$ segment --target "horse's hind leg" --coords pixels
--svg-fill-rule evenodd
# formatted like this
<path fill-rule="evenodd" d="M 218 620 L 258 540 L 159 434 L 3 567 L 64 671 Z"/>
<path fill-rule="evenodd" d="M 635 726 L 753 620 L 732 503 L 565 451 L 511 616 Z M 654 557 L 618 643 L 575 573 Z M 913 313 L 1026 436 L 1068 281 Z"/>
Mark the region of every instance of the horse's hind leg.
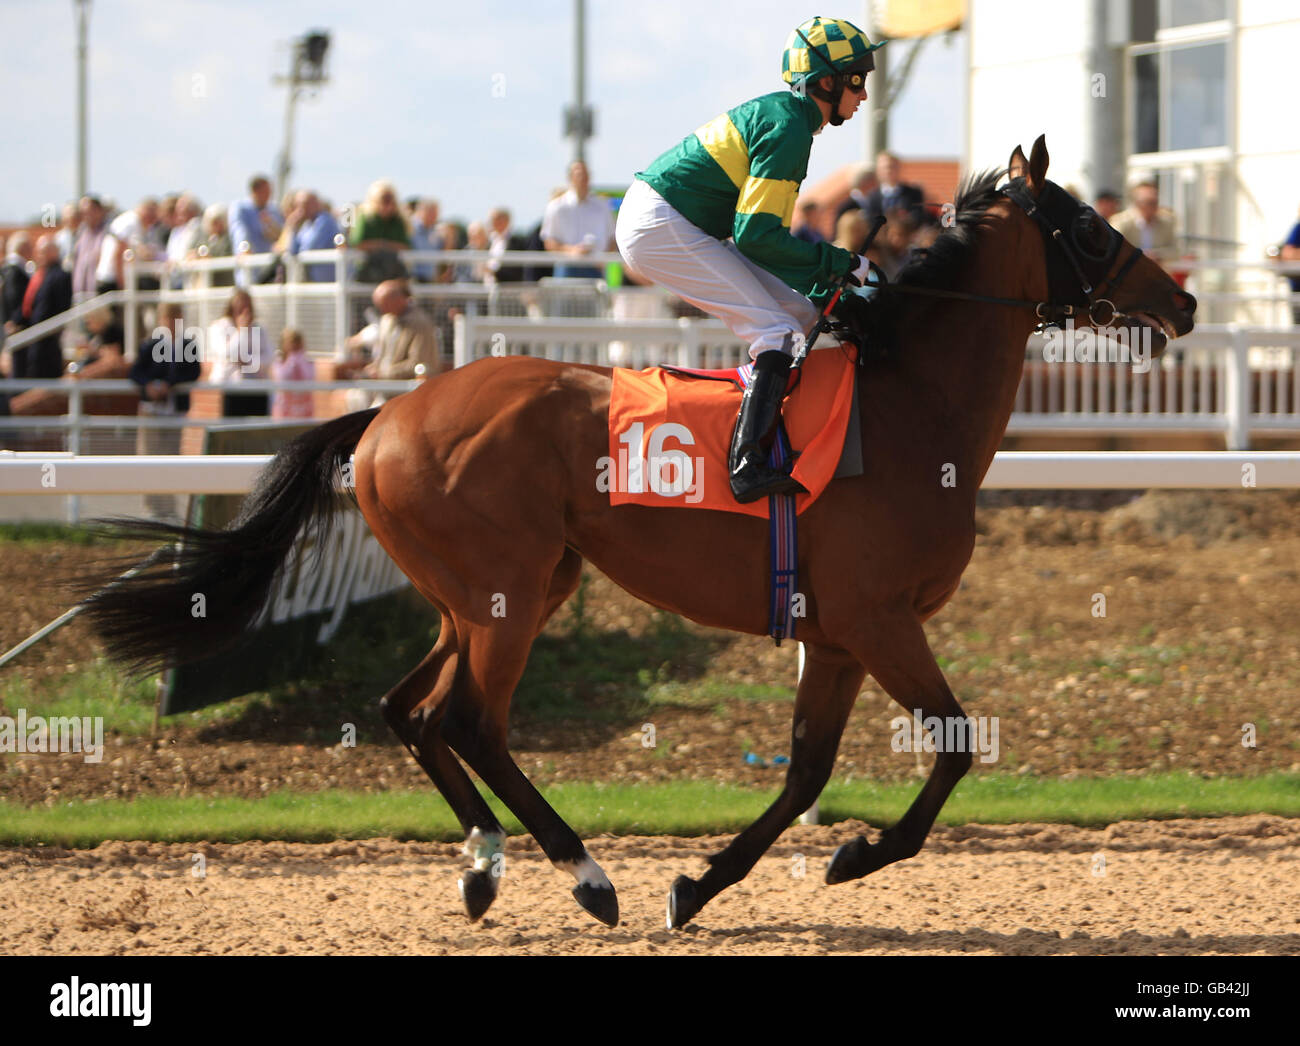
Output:
<path fill-rule="evenodd" d="M 619 914 L 616 893 L 605 873 L 590 856 L 581 840 L 545 800 L 514 762 L 505 746 L 505 727 L 494 717 L 480 717 L 457 699 L 453 704 L 444 727 L 444 734 L 454 749 L 509 808 L 536 839 L 551 862 L 559 869 L 572 875 L 578 882 L 571 893 L 582 907 L 606 925 L 617 926 Z"/>
<path fill-rule="evenodd" d="M 697 881 L 681 875 L 675 880 L 669 893 L 667 925 L 670 929 L 684 926 L 714 895 L 743 878 L 789 824 L 813 803 L 829 778 L 844 726 L 866 673 L 857 660 L 842 651 L 810 646 L 794 709 L 791 755 L 783 790 L 773 804 L 723 850 L 709 859 L 711 868 Z"/>
<path fill-rule="evenodd" d="M 833 884 L 861 878 L 893 862 L 915 856 L 921 848 L 939 812 L 956 784 L 972 765 L 970 736 L 965 729 L 952 732 L 962 740 L 952 751 L 946 744 L 938 744 L 935 764 L 923 788 L 902 818 L 892 827 L 883 831 L 874 845 L 861 836 L 835 851 L 826 874 L 826 882 Z M 953 695 L 936 662 L 919 620 L 911 619 L 880 624 L 870 632 L 870 647 L 861 653 L 870 672 L 891 697 L 910 714 L 919 709 L 924 718 L 937 717 L 945 724 L 955 717 L 965 722 L 965 714 Z"/>
<path fill-rule="evenodd" d="M 568 549 L 549 583 L 546 597 L 528 604 L 516 596 L 507 605 L 506 616 L 480 625 L 456 619 L 461 653 L 461 672 L 442 727 L 444 738 L 533 835 L 553 864 L 578 880 L 572 894 L 583 908 L 608 926 L 618 925 L 618 904 L 614 888 L 573 830 L 561 819 L 513 761 L 507 749 L 507 720 L 509 703 L 523 671 L 532 642 L 546 620 L 577 586 L 582 557 Z"/>
<path fill-rule="evenodd" d="M 494 900 L 503 866 L 500 858 L 506 833 L 442 737 L 440 728 L 446 700 L 453 688 L 459 660 L 453 619 L 444 612 L 439 636 L 430 654 L 383 698 L 380 705 L 386 720 L 447 801 L 466 834 L 466 854 L 474 858 L 474 866 L 464 871 L 458 883 L 470 920 L 479 919 Z"/>

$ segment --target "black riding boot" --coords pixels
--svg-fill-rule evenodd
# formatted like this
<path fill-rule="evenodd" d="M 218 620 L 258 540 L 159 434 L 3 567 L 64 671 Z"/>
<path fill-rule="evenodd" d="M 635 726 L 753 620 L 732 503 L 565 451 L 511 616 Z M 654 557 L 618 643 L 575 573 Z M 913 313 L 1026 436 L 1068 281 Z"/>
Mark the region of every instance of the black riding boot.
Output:
<path fill-rule="evenodd" d="M 738 502 L 748 503 L 770 495 L 806 493 L 806 489 L 785 472 L 772 468 L 767 462 L 770 437 L 778 422 L 792 358 L 781 351 L 769 350 L 759 354 L 755 362 L 752 380 L 744 394 L 730 449 L 729 469 L 731 490 Z"/>

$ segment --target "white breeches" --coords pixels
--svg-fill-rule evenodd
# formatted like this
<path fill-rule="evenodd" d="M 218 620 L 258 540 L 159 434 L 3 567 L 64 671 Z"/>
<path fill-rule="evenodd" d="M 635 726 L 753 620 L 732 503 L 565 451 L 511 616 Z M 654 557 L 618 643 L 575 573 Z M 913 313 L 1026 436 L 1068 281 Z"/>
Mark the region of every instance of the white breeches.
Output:
<path fill-rule="evenodd" d="M 749 342 L 751 360 L 766 350 L 778 350 L 790 354 L 819 318 L 813 302 L 746 257 L 729 241 L 719 241 L 688 221 L 648 184 L 635 178 L 619 209 L 615 240 L 625 260 L 638 275 L 658 283 L 692 305 L 722 320 L 737 336 Z"/>

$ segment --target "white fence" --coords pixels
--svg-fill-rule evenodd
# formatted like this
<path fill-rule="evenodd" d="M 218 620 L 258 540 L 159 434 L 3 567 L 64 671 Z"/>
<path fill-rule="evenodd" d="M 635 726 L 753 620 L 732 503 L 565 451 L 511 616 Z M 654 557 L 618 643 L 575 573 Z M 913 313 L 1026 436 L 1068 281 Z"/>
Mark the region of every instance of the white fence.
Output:
<path fill-rule="evenodd" d="M 1199 296 L 1214 295 L 1237 314 L 1258 317 L 1259 325 L 1201 324 L 1144 372 L 1116 363 L 1044 363 L 1039 341 L 1028 344 L 1025 373 L 1008 429 L 1011 434 L 1179 433 L 1221 436 L 1227 449 L 1247 449 L 1253 435 L 1300 433 L 1300 328 L 1281 326 L 1300 295 L 1291 293 L 1282 276 L 1300 267 L 1265 261 L 1182 261 Z M 546 279 L 528 283 L 443 282 L 411 284 L 417 301 L 434 315 L 447 361 L 460 365 L 483 355 L 520 353 L 593 364 L 641 367 L 662 363 L 709 368 L 731 367 L 745 360 L 747 347 L 716 320 L 674 317 L 683 312 L 698 316 L 659 288 L 632 286 L 613 288 L 598 280 Z M 362 326 L 372 286 L 356 283 L 350 272 L 362 253 L 340 248 L 283 257 L 288 282 L 257 284 L 258 274 L 276 260 L 271 254 L 202 259 L 175 265 L 126 259 L 127 289 L 77 305 L 73 310 L 9 338 L 6 349 L 28 344 L 80 321 L 85 313 L 105 303 L 122 306 L 128 355 L 142 339 L 143 308 L 163 300 L 181 302 L 187 326 L 205 326 L 219 315 L 232 287 L 213 285 L 219 279 L 246 286 L 254 300 L 257 321 L 272 341 L 286 325 L 304 330 L 309 352 L 319 359 L 342 356 L 345 337 Z M 132 451 L 136 429 L 181 424 L 170 420 L 86 415 L 74 383 L 64 382 L 70 399 L 64 415 L 0 419 L 0 432 L 62 432 L 62 449 L 78 452 Z M 404 252 L 408 267 L 440 266 L 457 278 L 491 259 L 513 268 L 554 266 L 558 257 L 545 252 Z M 80 391 L 132 393 L 129 384 L 82 383 Z M 309 267 L 326 266 L 331 282 L 308 282 Z M 586 258 L 597 267 L 619 263 L 617 253 Z M 37 384 L 0 383 L 0 391 L 17 391 Z M 139 289 L 145 276 L 161 285 L 156 291 Z"/>
<path fill-rule="evenodd" d="M 84 380 L 66 379 L 0 381 L 0 394 L 36 389 L 52 390 L 68 398 L 67 409 L 62 414 L 0 417 L 0 435 L 12 440 L 26 433 L 58 433 L 67 453 L 136 453 L 136 432 L 142 429 L 258 428 L 301 425 L 305 422 L 329 420 L 330 414 L 316 418 L 228 417 L 205 418 L 191 415 L 89 414 L 85 410 L 87 396 L 112 395 L 138 402 L 141 388 L 130 380 Z M 200 382 L 178 384 L 173 389 L 180 392 L 211 390 L 225 393 L 244 394 L 283 392 L 297 394 L 319 391 L 357 393 L 367 404 L 375 395 L 394 396 L 417 388 L 421 380 L 392 380 L 280 381 L 251 379 L 229 384 Z"/>
<path fill-rule="evenodd" d="M 609 319 L 553 319 L 499 316 L 460 316 L 455 317 L 453 363 L 458 367 L 489 356 L 525 355 L 567 362 L 636 368 L 664 365 L 718 369 L 737 366 L 748 361 L 748 343 L 736 337 L 722 322 L 714 319 L 627 319 L 612 323 Z"/>
<path fill-rule="evenodd" d="M 1252 259 L 1209 258 L 1205 259 L 1169 259 L 1164 266 L 1171 272 L 1188 274 L 1187 289 L 1197 297 L 1198 315 L 1204 322 L 1235 322 L 1252 326 L 1283 327 L 1293 321 L 1292 309 L 1300 307 L 1300 295 L 1292 291 L 1287 276 L 1300 277 L 1300 262 L 1285 262 L 1274 258 Z"/>
<path fill-rule="evenodd" d="M 352 274 L 364 253 L 349 248 L 305 251 L 300 255 L 249 254 L 192 260 L 177 264 L 139 261 L 126 251 L 124 289 L 76 303 L 73 309 L 8 337 L 5 348 L 19 348 L 78 324 L 86 314 L 104 305 L 120 306 L 128 355 L 148 334 L 141 326 L 143 311 L 163 301 L 181 303 L 186 326 L 206 328 L 222 314 L 236 286 L 249 292 L 257 321 L 274 345 L 285 326 L 301 330 L 309 355 L 342 359 L 345 340 L 376 318 L 370 303 L 375 284 L 358 283 Z M 573 262 L 545 252 L 512 252 L 497 256 L 484 251 L 401 252 L 401 258 L 411 271 L 426 266 L 453 279 L 439 282 L 410 281 L 414 300 L 431 314 L 449 349 L 452 318 L 458 313 L 548 316 L 609 316 L 616 313 L 612 302 L 619 293 L 602 280 L 543 277 L 525 282 L 487 282 L 472 277 L 475 267 L 491 259 L 516 270 L 528 269 L 543 273 L 558 263 Z M 622 261 L 618 253 L 605 253 L 583 259 L 602 271 Z M 261 273 L 278 264 L 285 268 L 286 282 L 260 283 Z M 310 281 L 306 276 L 323 265 L 333 274 L 329 281 Z M 660 289 L 649 289 L 666 307 L 672 297 Z M 154 290 L 141 287 L 142 282 L 159 285 Z"/>
<path fill-rule="evenodd" d="M 1300 487 L 1300 452 L 998 452 L 981 488 L 986 489 L 1275 489 Z M 261 469 L 272 459 L 269 455 L 204 456 L 101 456 L 0 454 L 0 495 L 199 494 L 235 494 L 248 492 Z"/>
<path fill-rule="evenodd" d="M 139 261 L 128 250 L 124 267 L 125 289 L 94 299 L 86 309 L 105 304 L 122 305 L 127 347 L 135 347 L 146 333 L 140 328 L 142 309 L 164 300 L 183 304 L 186 324 L 207 327 L 221 314 L 235 284 L 247 289 L 253 299 L 257 320 L 274 342 L 286 325 L 303 331 L 310 354 L 341 358 L 345 340 L 366 324 L 373 284 L 358 283 L 353 274 L 364 254 L 354 249 L 342 247 L 281 256 L 267 254 L 195 259 L 176 264 Z M 450 346 L 454 316 L 592 317 L 609 319 L 662 318 L 684 311 L 682 305 L 661 288 L 626 285 L 615 288 L 600 280 L 542 278 L 521 282 L 496 282 L 482 270 L 489 261 L 521 275 L 542 275 L 558 263 L 569 264 L 573 259 L 544 252 L 509 252 L 497 255 L 482 250 L 400 252 L 409 270 L 432 269 L 438 282 L 412 281 L 414 299 L 431 313 Z M 1272 259 L 1171 260 L 1169 268 L 1189 272 L 1188 289 L 1198 296 L 1200 319 L 1206 323 L 1238 322 L 1252 328 L 1286 329 L 1300 303 L 1300 294 L 1291 292 L 1286 275 L 1300 276 L 1300 263 L 1282 263 Z M 16 348 L 58 331 L 84 314 L 79 308 L 10 337 L 9 345 Z M 621 256 L 614 252 L 589 256 L 582 261 L 610 274 L 621 273 Z M 284 267 L 285 282 L 259 283 L 263 273 L 278 264 Z M 322 268 L 331 279 L 313 282 L 306 277 Z M 142 289 L 141 281 L 159 284 L 159 289 Z"/>
<path fill-rule="evenodd" d="M 1300 434 L 1300 330 L 1207 325 L 1176 341 L 1145 373 L 1127 363 L 1050 363 L 1043 361 L 1042 340 L 1034 337 L 1027 346 L 1025 371 L 1007 431 L 1012 434 L 1205 434 L 1221 437 L 1227 450 L 1248 450 L 1252 436 Z M 454 361 L 458 366 L 489 355 L 524 354 L 574 362 L 640 367 L 662 364 L 711 368 L 733 367 L 747 359 L 747 346 L 716 320 L 653 320 L 559 319 L 460 315 L 455 319 Z M 11 446 L 21 448 L 24 436 L 57 434 L 58 449 L 79 453 L 134 453 L 138 429 L 239 425 L 236 419 L 87 414 L 84 407 L 87 395 L 118 394 L 130 401 L 138 397 L 138 387 L 128 381 L 0 381 L 0 393 L 43 387 L 68 395 L 63 414 L 0 418 L 0 433 Z M 233 387 L 198 383 L 180 388 L 251 392 L 361 389 L 365 395 L 401 393 L 418 382 L 295 382 L 247 381 Z M 261 426 L 273 422 L 259 418 L 242 423 Z"/>
<path fill-rule="evenodd" d="M 1248 449 L 1251 433 L 1300 433 L 1300 330 L 1206 324 L 1176 342 L 1143 373 L 1128 363 L 1049 363 L 1044 360 L 1042 336 L 1031 337 L 1026 349 L 1026 369 L 1007 431 L 1013 434 L 1164 433 L 1203 433 L 1223 436 L 1227 449 Z M 622 321 L 461 316 L 455 319 L 454 363 L 459 366 L 490 355 L 523 354 L 567 361 L 639 368 L 660 364 L 713 368 L 735 366 L 747 360 L 747 345 L 716 320 L 638 320 Z"/>
<path fill-rule="evenodd" d="M 1170 344 L 1162 357 L 1149 363 L 1145 372 L 1129 363 L 1103 362 L 1075 363 L 1045 362 L 1042 337 L 1035 336 L 1028 345 L 1025 370 L 1008 430 L 1011 434 L 1158 433 L 1197 433 L 1222 435 L 1229 450 L 1248 449 L 1252 434 L 1300 434 L 1300 328 L 1285 329 L 1205 324 Z"/>
<path fill-rule="evenodd" d="M 1203 434 L 1221 437 L 1227 449 L 1248 450 L 1252 436 L 1300 434 L 1300 330 L 1207 325 L 1176 341 L 1144 372 L 1128 363 L 1045 363 L 1041 338 L 1032 338 L 1027 346 L 1025 371 L 1008 428 L 1009 434 Z M 454 320 L 454 362 L 458 366 L 489 355 L 523 354 L 565 361 L 637 368 L 661 364 L 710 368 L 734 367 L 747 359 L 747 346 L 716 320 L 631 319 L 618 322 L 597 318 L 569 319 L 459 315 Z M 233 420 L 87 414 L 86 396 L 108 394 L 138 398 L 138 387 L 128 381 L 0 381 L 0 394 L 42 387 L 68 395 L 62 414 L 0 418 L 0 430 L 14 447 L 24 433 L 58 434 L 60 449 L 74 452 L 133 453 L 138 429 L 231 425 Z M 293 382 L 247 381 L 236 387 L 198 383 L 178 389 L 220 388 L 228 392 L 343 390 L 353 387 L 372 393 L 396 394 L 414 387 L 416 382 Z"/>

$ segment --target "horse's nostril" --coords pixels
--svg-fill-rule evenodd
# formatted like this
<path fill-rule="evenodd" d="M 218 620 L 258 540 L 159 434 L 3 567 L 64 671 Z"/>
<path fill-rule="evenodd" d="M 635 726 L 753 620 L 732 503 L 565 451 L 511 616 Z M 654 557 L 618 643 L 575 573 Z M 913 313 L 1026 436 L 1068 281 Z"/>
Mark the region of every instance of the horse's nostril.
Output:
<path fill-rule="evenodd" d="M 1174 302 L 1176 307 L 1180 310 L 1190 314 L 1195 312 L 1197 305 L 1195 297 L 1188 293 L 1179 291 L 1174 294 Z"/>

